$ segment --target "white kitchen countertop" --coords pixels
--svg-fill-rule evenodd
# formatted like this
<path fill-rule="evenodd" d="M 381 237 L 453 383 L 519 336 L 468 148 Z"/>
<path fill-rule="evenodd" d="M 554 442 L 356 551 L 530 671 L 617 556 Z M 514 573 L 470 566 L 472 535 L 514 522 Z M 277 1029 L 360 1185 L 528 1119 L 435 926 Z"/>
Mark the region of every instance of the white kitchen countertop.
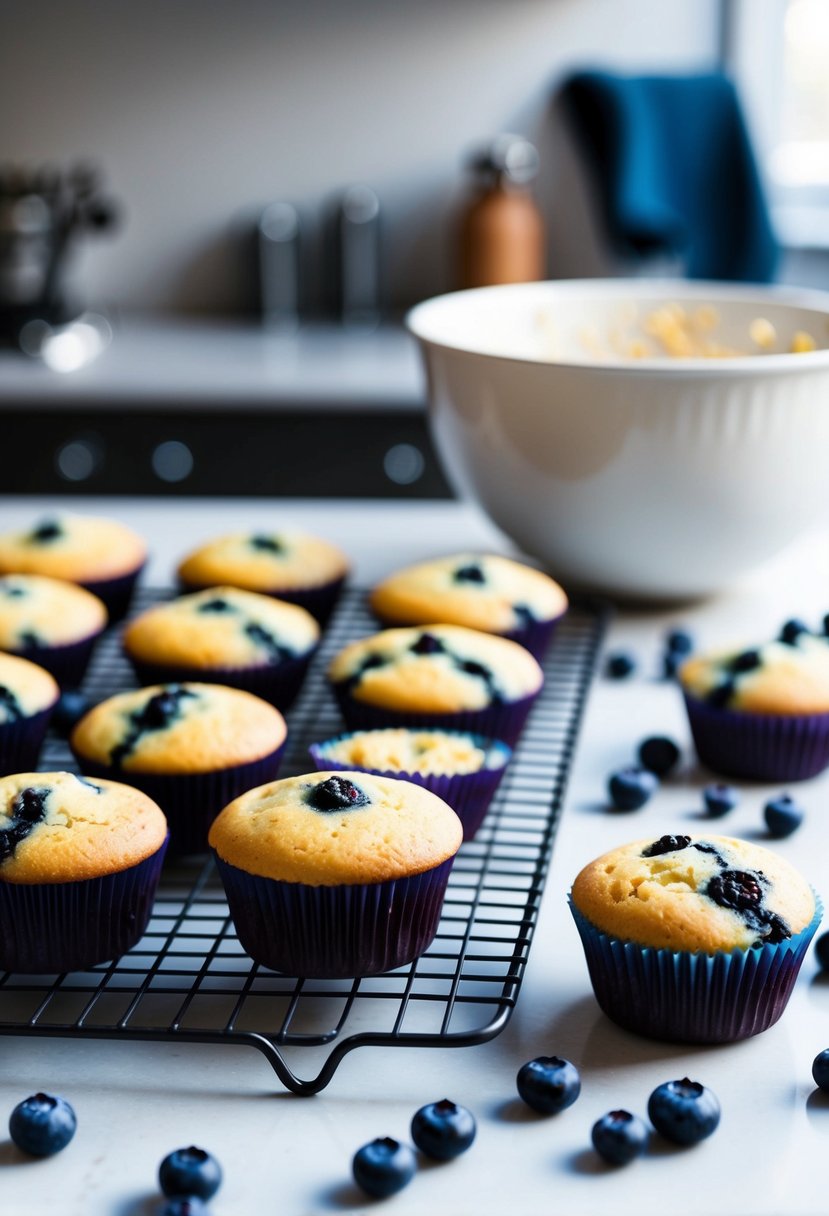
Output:
<path fill-rule="evenodd" d="M 214 1216 L 251 1216 L 260 1212 L 308 1214 L 375 1210 L 350 1181 L 350 1157 L 361 1144 L 382 1134 L 407 1139 L 411 1115 L 421 1104 L 448 1096 L 475 1111 L 479 1136 L 468 1153 L 453 1163 L 426 1166 L 383 1209 L 404 1216 L 432 1211 L 460 1216 L 547 1216 L 637 1216 L 645 1203 L 674 1216 L 824 1216 L 829 1207 L 823 1154 L 829 1144 L 829 1100 L 815 1094 L 810 1071 L 813 1056 L 829 1044 L 829 982 L 817 978 L 811 951 L 782 1022 L 755 1039 L 727 1047 L 689 1049 L 639 1039 L 610 1024 L 596 1006 L 565 895 L 574 874 L 593 856 L 625 840 L 700 827 L 700 791 L 708 776 L 695 768 L 680 699 L 673 685 L 656 680 L 661 635 L 670 624 L 688 625 L 702 644 L 761 640 L 790 615 L 817 621 L 829 607 L 829 537 L 808 536 L 764 570 L 714 600 L 673 610 L 624 610 L 615 621 L 608 645 L 631 647 L 643 662 L 640 674 L 624 684 L 599 680 L 591 696 L 521 994 L 507 1029 L 488 1045 L 450 1050 L 358 1048 L 344 1059 L 327 1090 L 307 1100 L 283 1092 L 265 1059 L 251 1048 L 0 1039 L 0 1115 L 37 1088 L 64 1094 L 78 1110 L 79 1130 L 70 1147 L 54 1158 L 34 1164 L 0 1141 L 0 1213 L 11 1216 L 150 1216 L 158 1202 L 155 1180 L 158 1162 L 172 1148 L 193 1143 L 213 1150 L 225 1169 L 225 1183 L 210 1208 Z M 168 580 L 176 556 L 201 538 L 238 527 L 299 523 L 340 543 L 356 557 L 356 581 L 364 583 L 417 556 L 466 548 L 506 548 L 503 538 L 472 508 L 452 503 L 349 503 L 72 500 L 72 509 L 104 511 L 130 522 L 150 538 L 154 555 L 148 581 Z M 710 1085 L 722 1101 L 722 1123 L 713 1137 L 693 1149 L 678 1150 L 655 1140 L 648 1155 L 623 1170 L 602 1166 L 590 1148 L 590 1125 L 605 1111 L 622 1106 L 645 1116 L 648 1095 L 658 1083 L 686 1075 Z M 672 734 L 684 748 L 682 768 L 641 811 L 625 815 L 603 809 L 606 775 L 632 758 L 638 741 L 652 732 Z M 516 1098 L 515 1075 L 522 1062 L 541 1054 L 561 1054 L 581 1068 L 583 1087 L 579 1102 L 557 1117 L 537 1117 Z M 796 787 L 808 815 L 796 835 L 773 846 L 800 867 L 826 898 L 829 891 L 829 774 Z M 712 830 L 763 839 L 761 809 L 769 787 L 745 787 L 740 806 Z M 66 502 L 0 499 L 0 528 L 14 527 Z"/>
<path fill-rule="evenodd" d="M 48 403 L 52 407 L 107 409 L 151 402 L 156 407 L 226 408 L 230 406 L 269 409 L 294 406 L 335 405 L 390 409 L 426 408 L 423 375 L 415 342 L 401 325 L 386 324 L 373 330 L 319 323 L 303 325 L 295 331 L 268 331 L 255 321 L 203 318 L 127 316 L 113 323 L 113 341 L 95 360 L 78 370 L 61 373 L 12 349 L 0 349 L 0 406 Z"/>

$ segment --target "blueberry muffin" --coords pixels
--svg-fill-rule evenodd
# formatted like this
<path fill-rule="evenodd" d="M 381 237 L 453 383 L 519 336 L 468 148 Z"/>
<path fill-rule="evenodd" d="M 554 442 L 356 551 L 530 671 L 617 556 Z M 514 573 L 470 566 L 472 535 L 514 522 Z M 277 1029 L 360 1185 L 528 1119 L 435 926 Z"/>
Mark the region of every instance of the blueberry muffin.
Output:
<path fill-rule="evenodd" d="M 123 634 L 123 646 L 141 683 L 205 682 L 229 685 L 256 694 L 282 710 L 289 708 L 298 693 L 320 638 L 319 625 L 302 607 L 224 585 L 155 606 L 129 622 Z"/>
<path fill-rule="evenodd" d="M 68 582 L 37 575 L 8 575 L 0 578 L 0 649 L 28 659 L 49 671 L 62 688 L 72 688 L 80 684 L 96 644 L 106 626 L 107 616 L 103 603 L 89 592 Z"/>
<path fill-rule="evenodd" d="M 210 830 L 210 840 L 227 894 L 230 910 L 242 946 L 257 962 L 288 974 L 336 978 L 378 973 L 406 964 L 425 951 L 437 932 L 449 872 L 462 838 L 461 822 L 449 806 L 434 794 L 411 783 L 354 772 L 322 772 L 278 781 L 243 794 L 221 812 Z"/>
<path fill-rule="evenodd" d="M 38 574 L 79 584 L 99 597 L 104 603 L 111 621 L 122 618 L 128 609 L 137 579 L 148 557 L 145 541 L 128 527 L 113 519 L 69 514 L 62 514 L 40 520 L 24 531 L 0 534 L 0 575 L 17 573 Z"/>
<path fill-rule="evenodd" d="M 34 768 L 53 711 L 59 696 L 59 689 L 55 680 L 46 670 L 27 660 L 5 653 L 0 653 L 0 776 Z"/>
<path fill-rule="evenodd" d="M 465 840 L 472 839 L 480 826 L 513 753 L 506 744 L 463 732 L 399 728 L 353 731 L 310 746 L 310 753 L 317 769 L 357 770 L 414 782 L 430 790 L 452 806 L 462 821 Z"/>
<path fill-rule="evenodd" d="M 223 806 L 245 790 L 276 778 L 287 734 L 283 716 L 268 703 L 244 691 L 217 685 L 193 683 L 148 687 L 116 695 L 98 704 L 78 722 L 69 741 L 80 769 L 90 777 L 108 777 L 133 785 L 159 804 L 169 821 L 172 849 L 178 853 L 205 852 L 209 825 Z"/>
<path fill-rule="evenodd" d="M 141 939 L 149 919 L 167 840 L 167 823 L 159 807 L 138 790 L 110 781 L 93 781 L 66 772 L 50 773 L 29 772 L 0 778 L 0 970 L 24 973 L 56 973 L 87 968 L 122 955 Z"/>
<path fill-rule="evenodd" d="M 755 647 L 729 650 L 691 657 L 680 669 L 679 678 L 699 759 L 717 773 L 765 781 L 791 781 L 815 776 L 829 765 L 829 640 L 812 633 L 798 622 L 789 621 L 777 639 Z"/>
<path fill-rule="evenodd" d="M 416 625 L 437 622 L 460 625 L 507 637 L 524 645 L 539 659 L 550 641 L 556 622 L 566 613 L 568 601 L 563 589 L 545 573 L 511 559 L 495 555 L 478 555 L 466 553 L 429 561 L 397 571 L 376 586 L 369 597 L 374 614 L 386 625 Z"/>
<path fill-rule="evenodd" d="M 544 679 L 538 663 L 523 646 L 509 640 L 460 626 L 442 625 L 389 629 L 345 646 L 330 664 L 328 675 L 349 729 L 400 726 L 463 730 L 514 744 Z"/>
<path fill-rule="evenodd" d="M 655 840 L 641 840 L 616 848 L 587 865 L 576 878 L 571 891 L 571 907 L 584 947 L 594 993 L 606 1014 L 625 1028 L 648 1036 L 674 1041 L 709 1043 L 743 1039 L 770 1027 L 782 1015 L 811 939 L 821 919 L 822 907 L 807 882 L 787 861 L 770 850 L 742 840 L 718 836 L 667 835 Z"/>
<path fill-rule="evenodd" d="M 178 578 L 185 589 L 197 590 L 223 584 L 272 596 L 305 607 L 322 625 L 326 622 L 337 601 L 349 571 L 349 561 L 340 550 L 325 540 L 299 531 L 285 530 L 233 534 L 209 541 L 186 556 L 178 566 Z"/>

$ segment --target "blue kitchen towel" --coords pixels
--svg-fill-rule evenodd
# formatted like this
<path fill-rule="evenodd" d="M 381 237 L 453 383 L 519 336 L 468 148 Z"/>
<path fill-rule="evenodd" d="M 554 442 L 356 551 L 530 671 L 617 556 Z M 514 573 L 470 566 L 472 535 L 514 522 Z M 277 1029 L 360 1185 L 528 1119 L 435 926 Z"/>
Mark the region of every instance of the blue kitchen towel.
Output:
<path fill-rule="evenodd" d="M 580 71 L 564 85 L 563 100 L 579 140 L 593 168 L 611 241 L 619 251 L 640 255 L 657 254 L 681 256 L 688 278 L 764 282 L 773 279 L 778 250 L 739 98 L 732 82 L 720 73 L 674 77 L 662 76 L 625 77 L 598 71 Z"/>

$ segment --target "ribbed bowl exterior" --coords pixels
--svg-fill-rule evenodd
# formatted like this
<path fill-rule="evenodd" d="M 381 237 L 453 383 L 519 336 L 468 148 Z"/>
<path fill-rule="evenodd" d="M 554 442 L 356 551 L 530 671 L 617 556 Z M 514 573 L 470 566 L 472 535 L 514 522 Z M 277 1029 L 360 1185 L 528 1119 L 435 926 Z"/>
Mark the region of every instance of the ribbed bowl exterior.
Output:
<path fill-rule="evenodd" d="M 125 870 L 103 877 L 64 883 L 23 884 L 0 881 L 0 970 L 24 974 L 52 974 L 85 969 L 121 956 L 139 942 L 149 922 L 167 844 L 167 840 L 147 859 Z"/>
<path fill-rule="evenodd" d="M 314 887 L 306 884 L 282 882 L 252 875 L 215 857 L 240 943 L 252 959 L 264 966 L 291 975 L 321 978 L 350 978 L 382 973 L 413 961 L 429 947 L 437 932 L 447 883 L 454 857 L 419 875 L 380 883 Z"/>
<path fill-rule="evenodd" d="M 580 935 L 595 996 L 605 1014 L 623 1028 L 653 1039 L 694 1044 L 714 1044 L 736 1041 L 756 1035 L 774 1024 L 784 1011 L 811 940 L 821 920 L 824 907 L 816 895 L 816 912 L 808 927 L 784 942 L 711 955 L 651 948 L 615 938 L 598 930 L 569 902 Z"/>
<path fill-rule="evenodd" d="M 805 715 L 780 715 L 743 712 L 713 706 L 686 694 L 684 698 L 696 751 L 703 764 L 721 775 L 766 782 L 786 782 L 804 780 L 820 774 L 829 764 L 829 713 Z"/>

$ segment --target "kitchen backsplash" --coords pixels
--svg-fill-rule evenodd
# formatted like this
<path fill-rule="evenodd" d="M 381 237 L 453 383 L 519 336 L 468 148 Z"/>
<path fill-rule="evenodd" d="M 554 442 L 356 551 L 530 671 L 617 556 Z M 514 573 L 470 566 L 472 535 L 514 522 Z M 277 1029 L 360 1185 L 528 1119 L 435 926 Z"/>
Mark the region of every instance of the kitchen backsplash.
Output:
<path fill-rule="evenodd" d="M 558 80 L 573 67 L 590 62 L 631 69 L 711 67 L 718 49 L 718 0 L 321 0 L 174 0 L 146 0 L 132 5 L 96 0 L 29 0 L 6 12 L 0 58 L 0 104 L 9 121 L 0 142 L 0 159 L 64 162 L 86 156 L 98 162 L 124 208 L 124 225 L 112 239 L 87 243 L 78 253 L 72 276 L 86 297 L 126 308 L 246 312 L 255 301 L 252 231 L 261 208 L 275 198 L 294 203 L 305 226 L 305 269 L 313 280 L 309 302 L 325 297 L 324 268 L 315 254 L 319 225 L 337 192 L 356 181 L 369 183 L 381 198 L 386 296 L 397 307 L 451 286 L 450 224 L 469 150 L 498 131 L 515 130 L 537 142 L 543 164 L 537 190 L 549 231 L 549 269 L 555 276 L 601 270 L 601 258 L 569 147 L 551 104 Z"/>

